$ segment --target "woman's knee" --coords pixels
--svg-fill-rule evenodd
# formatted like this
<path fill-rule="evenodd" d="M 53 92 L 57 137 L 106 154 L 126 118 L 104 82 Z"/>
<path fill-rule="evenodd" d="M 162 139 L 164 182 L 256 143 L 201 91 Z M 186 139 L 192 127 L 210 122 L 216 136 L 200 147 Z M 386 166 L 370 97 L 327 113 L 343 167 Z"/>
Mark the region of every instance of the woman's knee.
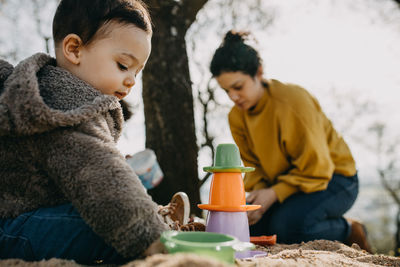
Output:
<path fill-rule="evenodd" d="M 310 226 L 310 222 L 309 222 L 304 214 L 297 214 L 290 214 L 283 216 L 278 214 L 271 219 L 269 227 L 269 232 L 277 235 L 278 242 L 287 244 L 301 242 L 305 237 Z"/>

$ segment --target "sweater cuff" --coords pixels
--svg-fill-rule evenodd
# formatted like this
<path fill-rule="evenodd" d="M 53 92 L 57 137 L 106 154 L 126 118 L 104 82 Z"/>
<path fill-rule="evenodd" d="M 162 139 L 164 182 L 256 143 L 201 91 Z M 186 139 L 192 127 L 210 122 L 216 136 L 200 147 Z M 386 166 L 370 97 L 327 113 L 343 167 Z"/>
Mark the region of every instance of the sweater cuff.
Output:
<path fill-rule="evenodd" d="M 268 185 L 264 180 L 260 180 L 259 182 L 254 185 L 252 190 L 256 190 L 266 188 L 268 187 Z"/>
<path fill-rule="evenodd" d="M 297 187 L 287 184 L 283 182 L 280 182 L 270 187 L 274 190 L 277 195 L 279 202 L 281 203 L 287 198 L 293 194 L 299 191 L 299 190 Z"/>

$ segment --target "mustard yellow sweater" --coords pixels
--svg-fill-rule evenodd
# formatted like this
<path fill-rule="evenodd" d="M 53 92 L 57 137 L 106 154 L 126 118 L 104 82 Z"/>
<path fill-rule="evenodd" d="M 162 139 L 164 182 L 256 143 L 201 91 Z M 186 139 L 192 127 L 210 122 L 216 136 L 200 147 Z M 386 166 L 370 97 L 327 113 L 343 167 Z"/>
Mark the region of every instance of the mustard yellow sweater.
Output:
<path fill-rule="evenodd" d="M 239 148 L 245 166 L 252 166 L 257 169 L 253 172 L 247 173 L 244 180 L 246 192 L 270 186 L 276 193 L 281 203 L 289 196 L 299 191 L 309 193 L 326 189 L 331 178 L 334 173 L 352 177 L 356 172 L 355 163 L 348 147 L 342 137 L 337 133 L 329 119 L 324 114 L 317 100 L 304 89 L 296 85 L 282 83 L 276 80 L 269 80 L 266 90 L 262 98 L 252 110 L 244 111 L 234 106 L 229 114 L 229 121 L 232 135 Z"/>

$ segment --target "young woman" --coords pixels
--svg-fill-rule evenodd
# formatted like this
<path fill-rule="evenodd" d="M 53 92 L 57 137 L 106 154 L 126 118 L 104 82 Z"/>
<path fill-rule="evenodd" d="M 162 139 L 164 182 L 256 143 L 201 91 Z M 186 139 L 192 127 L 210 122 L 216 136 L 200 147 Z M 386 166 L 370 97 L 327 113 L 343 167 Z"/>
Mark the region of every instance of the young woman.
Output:
<path fill-rule="evenodd" d="M 256 171 L 245 175 L 245 190 L 250 192 L 246 202 L 261 205 L 260 209 L 248 213 L 251 235 L 277 234 L 278 241 L 284 243 L 295 243 L 317 239 L 338 240 L 350 245 L 355 242 L 363 249 L 370 251 L 366 236 L 365 227 L 359 222 L 344 218 L 343 214 L 353 205 L 358 193 L 358 178 L 354 160 L 346 143 L 323 112 L 318 102 L 313 96 L 300 86 L 264 79 L 262 61 L 257 51 L 246 43 L 248 33 L 229 31 L 213 56 L 210 68 L 213 76 L 235 104 L 229 114 L 229 122 L 232 135 L 239 148 L 244 165 L 256 167 Z"/>

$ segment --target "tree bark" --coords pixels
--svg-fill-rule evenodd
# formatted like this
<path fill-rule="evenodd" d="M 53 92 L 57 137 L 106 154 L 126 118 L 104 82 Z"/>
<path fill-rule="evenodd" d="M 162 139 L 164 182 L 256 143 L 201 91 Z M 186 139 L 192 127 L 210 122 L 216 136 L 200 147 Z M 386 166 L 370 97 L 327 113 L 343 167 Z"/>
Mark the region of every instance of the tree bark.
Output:
<path fill-rule="evenodd" d="M 178 191 L 183 191 L 188 194 L 191 204 L 192 213 L 199 215 L 201 211 L 196 207 L 200 201 L 199 184 L 197 164 L 198 147 L 196 141 L 194 118 L 192 88 L 189 70 L 189 63 L 186 48 L 185 36 L 187 30 L 195 19 L 197 13 L 207 1 L 203 0 L 197 1 L 152 0 L 147 2 L 153 20 L 154 30 L 152 41 L 152 52 L 143 74 L 143 94 L 146 134 L 146 147 L 153 149 L 164 173 L 164 178 L 160 185 L 148 192 L 158 204 L 165 204 L 169 202 L 172 195 Z"/>

